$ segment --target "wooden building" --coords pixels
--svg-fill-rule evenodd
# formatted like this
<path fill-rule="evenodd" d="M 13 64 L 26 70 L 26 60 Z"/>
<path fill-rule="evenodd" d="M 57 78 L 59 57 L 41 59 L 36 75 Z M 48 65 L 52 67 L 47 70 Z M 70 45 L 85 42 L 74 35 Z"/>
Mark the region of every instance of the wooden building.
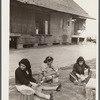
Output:
<path fill-rule="evenodd" d="M 63 44 L 72 43 L 72 35 L 77 35 L 77 31 L 80 30 L 85 30 L 85 22 L 87 18 L 90 18 L 86 12 L 78 5 L 72 0 L 10 0 L 10 40 L 9 38 L 10 44 L 10 48 L 14 48 L 18 49 L 26 47 L 36 46 L 43 45 L 50 45 Z"/>

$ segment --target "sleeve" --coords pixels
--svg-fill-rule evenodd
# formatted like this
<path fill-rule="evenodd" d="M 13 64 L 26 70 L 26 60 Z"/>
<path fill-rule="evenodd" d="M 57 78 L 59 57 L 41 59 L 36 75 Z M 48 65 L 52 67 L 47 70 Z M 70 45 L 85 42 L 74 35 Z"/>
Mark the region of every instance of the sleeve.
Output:
<path fill-rule="evenodd" d="M 15 71 L 16 76 L 20 82 L 20 83 L 28 86 L 30 83 L 24 76 L 21 70 L 16 70 L 16 73 Z"/>
<path fill-rule="evenodd" d="M 85 66 L 87 69 L 90 69 L 90 65 L 89 67 L 86 63 Z"/>
<path fill-rule="evenodd" d="M 36 79 L 32 77 L 32 72 L 30 68 L 29 73 L 30 81 L 36 83 Z"/>
<path fill-rule="evenodd" d="M 53 66 L 50 67 L 55 71 L 58 70 Z"/>
<path fill-rule="evenodd" d="M 46 72 L 46 64 L 42 64 L 41 66 L 41 70 L 42 72 Z"/>
<path fill-rule="evenodd" d="M 89 67 L 86 63 L 85 65 L 85 68 L 87 68 L 89 73 L 90 73 L 90 65 Z"/>
<path fill-rule="evenodd" d="M 73 69 L 72 73 L 73 72 L 75 75 L 77 71 L 77 67 L 76 64 L 74 64 Z"/>

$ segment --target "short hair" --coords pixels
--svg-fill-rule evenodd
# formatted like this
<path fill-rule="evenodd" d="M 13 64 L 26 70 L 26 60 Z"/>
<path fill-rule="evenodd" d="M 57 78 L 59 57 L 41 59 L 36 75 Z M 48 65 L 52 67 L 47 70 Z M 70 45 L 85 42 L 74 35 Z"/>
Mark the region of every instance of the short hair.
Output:
<path fill-rule="evenodd" d="M 44 60 L 44 63 L 46 63 L 54 60 L 53 57 L 49 56 L 45 58 L 47 59 Z"/>
<path fill-rule="evenodd" d="M 83 57 L 81 55 L 76 61 L 76 62 L 78 65 L 80 61 L 83 61 L 83 64 L 85 64 L 85 61 Z"/>

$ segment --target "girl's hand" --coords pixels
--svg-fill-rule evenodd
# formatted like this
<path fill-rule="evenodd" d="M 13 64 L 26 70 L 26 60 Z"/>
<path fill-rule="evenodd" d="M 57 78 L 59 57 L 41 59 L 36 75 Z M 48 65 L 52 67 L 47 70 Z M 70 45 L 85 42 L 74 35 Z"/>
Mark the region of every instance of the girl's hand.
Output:
<path fill-rule="evenodd" d="M 80 75 L 76 73 L 77 77 L 80 78 L 81 78 L 81 75 Z"/>
<path fill-rule="evenodd" d="M 84 81 L 85 79 L 84 75 L 81 75 L 81 80 Z"/>
<path fill-rule="evenodd" d="M 41 80 L 38 84 L 38 86 L 41 86 L 42 84 Z"/>

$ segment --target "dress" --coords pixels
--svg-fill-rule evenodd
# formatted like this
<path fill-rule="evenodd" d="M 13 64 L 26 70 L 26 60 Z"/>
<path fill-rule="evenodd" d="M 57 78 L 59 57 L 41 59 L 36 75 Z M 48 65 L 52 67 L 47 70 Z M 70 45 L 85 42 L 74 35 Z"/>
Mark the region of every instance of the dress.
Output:
<path fill-rule="evenodd" d="M 54 68 L 52 67 L 50 67 L 46 64 L 48 63 L 43 63 L 41 66 L 41 70 L 42 72 L 46 72 L 46 74 L 47 76 L 52 75 L 56 73 Z"/>
<path fill-rule="evenodd" d="M 43 63 L 41 66 L 42 76 L 42 80 L 45 82 L 53 82 L 54 79 L 58 77 L 58 71 L 57 73 L 56 68 L 55 70 L 53 66 L 50 67 L 46 64 L 48 63 Z M 44 74 L 45 72 L 45 76 Z"/>

